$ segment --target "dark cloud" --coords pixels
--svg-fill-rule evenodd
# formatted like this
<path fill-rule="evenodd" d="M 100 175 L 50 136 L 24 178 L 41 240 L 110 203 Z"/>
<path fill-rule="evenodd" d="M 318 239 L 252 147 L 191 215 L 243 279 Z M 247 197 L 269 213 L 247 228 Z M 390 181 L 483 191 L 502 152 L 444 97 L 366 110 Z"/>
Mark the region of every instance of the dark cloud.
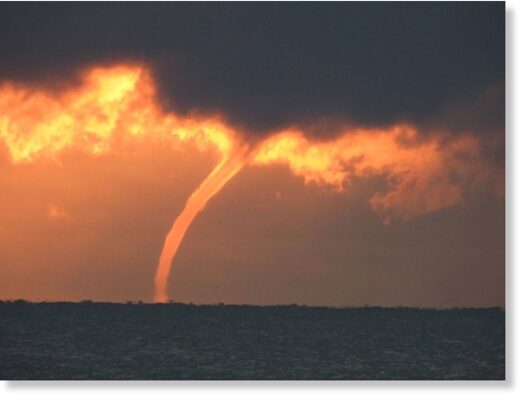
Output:
<path fill-rule="evenodd" d="M 356 123 L 377 124 L 406 120 L 422 123 L 436 116 L 452 99 L 470 97 L 476 90 L 504 82 L 504 3 L 371 3 L 277 4 L 142 3 L 134 4 L 1 4 L 0 9 L 0 75 L 2 79 L 45 80 L 61 78 L 75 68 L 94 62 L 127 59 L 143 60 L 152 66 L 158 78 L 165 103 L 181 111 L 223 112 L 232 121 L 254 131 L 266 131 L 297 120 L 334 116 Z"/>

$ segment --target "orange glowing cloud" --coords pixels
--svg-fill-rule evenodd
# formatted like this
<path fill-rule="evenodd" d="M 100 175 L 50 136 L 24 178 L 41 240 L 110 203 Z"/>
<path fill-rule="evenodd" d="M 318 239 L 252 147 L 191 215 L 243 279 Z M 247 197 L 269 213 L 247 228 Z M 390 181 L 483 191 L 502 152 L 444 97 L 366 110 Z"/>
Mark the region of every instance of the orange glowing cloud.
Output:
<path fill-rule="evenodd" d="M 143 66 L 122 66 L 92 68 L 81 75 L 81 86 L 58 92 L 45 91 L 11 83 L 0 84 L 0 139 L 5 141 L 12 159 L 15 163 L 29 161 L 44 157 L 54 157 L 69 149 L 75 149 L 96 155 L 108 152 L 120 143 L 146 135 L 154 139 L 173 139 L 180 141 L 193 138 L 202 149 L 211 146 L 223 153 L 230 151 L 234 140 L 232 130 L 216 118 L 179 117 L 171 113 L 163 113 L 156 100 L 156 91 L 149 72 Z"/>
<path fill-rule="evenodd" d="M 63 153 L 77 150 L 96 156 L 119 150 L 127 143 L 147 139 L 163 141 L 169 144 L 179 144 L 188 140 L 193 141 L 202 150 L 213 149 L 219 154 L 220 160 L 215 169 L 192 195 L 166 238 L 157 269 L 155 301 L 164 301 L 168 298 L 166 288 L 172 261 L 190 224 L 211 198 L 245 165 L 261 166 L 286 165 L 297 176 L 304 178 L 305 182 L 331 186 L 339 192 L 347 190 L 360 178 L 383 176 L 388 187 L 370 197 L 371 207 L 388 223 L 395 219 L 408 220 L 416 216 L 465 202 L 465 193 L 477 189 L 503 190 L 502 173 L 483 161 L 479 139 L 470 135 L 451 137 L 433 136 L 422 138 L 414 126 L 401 124 L 378 129 L 362 128 L 347 128 L 335 138 L 325 141 L 311 140 L 302 130 L 294 128 L 272 134 L 253 146 L 246 137 L 217 117 L 197 116 L 182 116 L 163 110 L 158 102 L 154 83 L 147 67 L 135 65 L 120 65 L 109 67 L 96 67 L 83 72 L 78 86 L 59 91 L 45 90 L 8 82 L 0 85 L 0 140 L 5 143 L 12 162 L 16 164 L 50 158 L 55 160 Z M 51 219 L 66 218 L 66 212 L 52 205 L 48 214 Z"/>
<path fill-rule="evenodd" d="M 467 135 L 443 140 L 439 137 L 433 137 L 426 140 L 421 140 L 416 129 L 408 125 L 398 125 L 383 129 L 353 129 L 347 130 L 337 138 L 324 142 L 310 141 L 301 131 L 294 129 L 281 132 L 262 142 L 253 160 L 254 165 L 286 164 L 294 174 L 304 178 L 305 182 L 331 186 L 342 192 L 354 179 L 385 175 L 388 186 L 387 191 L 376 193 L 370 200 L 373 210 L 385 217 L 385 224 L 394 219 L 408 220 L 415 216 L 465 202 L 464 195 L 466 189 L 488 187 L 500 192 L 502 188 L 501 173 L 489 165 L 482 163 L 479 141 L 474 137 Z"/>

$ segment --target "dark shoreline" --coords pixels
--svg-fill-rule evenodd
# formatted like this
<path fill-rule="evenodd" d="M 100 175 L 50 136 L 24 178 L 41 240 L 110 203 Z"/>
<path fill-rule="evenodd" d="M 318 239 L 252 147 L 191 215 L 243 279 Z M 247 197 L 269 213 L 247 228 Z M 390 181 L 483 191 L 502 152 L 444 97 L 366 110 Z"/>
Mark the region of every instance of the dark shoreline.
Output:
<path fill-rule="evenodd" d="M 312 305 L 290 304 L 261 305 L 249 304 L 238 304 L 216 303 L 206 304 L 178 302 L 173 301 L 165 303 L 159 303 L 140 301 L 114 302 L 108 301 L 93 301 L 89 300 L 75 301 L 33 301 L 21 299 L 13 300 L 0 300 L 0 305 L 80 305 L 135 306 L 160 307 L 164 306 L 181 308 L 182 307 L 213 308 L 217 307 L 220 308 L 224 307 L 229 308 L 273 309 L 277 308 L 321 310 L 396 310 L 419 311 L 462 311 L 483 310 L 500 311 L 505 313 L 505 308 L 498 306 L 470 307 L 463 306 L 461 307 L 426 307 L 404 306 L 379 306 L 375 305 L 351 306 L 334 306 Z"/>

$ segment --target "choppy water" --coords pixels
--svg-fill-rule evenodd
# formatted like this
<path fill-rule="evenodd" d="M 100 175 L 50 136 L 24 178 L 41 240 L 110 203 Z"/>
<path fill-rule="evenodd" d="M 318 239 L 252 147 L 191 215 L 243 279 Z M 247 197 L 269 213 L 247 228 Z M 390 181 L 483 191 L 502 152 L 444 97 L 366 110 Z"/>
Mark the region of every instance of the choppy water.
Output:
<path fill-rule="evenodd" d="M 0 379 L 7 379 L 505 379 L 505 313 L 498 309 L 433 310 L 368 308 L 350 309 L 311 308 L 292 306 L 261 307 L 249 306 L 213 306 L 82 303 L 51 303 L 47 304 L 0 303 Z"/>

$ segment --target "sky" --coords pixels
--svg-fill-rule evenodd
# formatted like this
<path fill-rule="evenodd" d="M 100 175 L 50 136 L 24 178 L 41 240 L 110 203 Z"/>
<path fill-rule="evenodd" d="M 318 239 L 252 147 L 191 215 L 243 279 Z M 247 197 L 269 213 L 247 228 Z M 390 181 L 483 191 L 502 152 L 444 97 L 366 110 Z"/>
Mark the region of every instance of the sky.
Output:
<path fill-rule="evenodd" d="M 504 214 L 505 84 L 504 3 L 370 3 L 196 4 L 0 4 L 0 120 L 0 299 L 150 301 L 157 297 L 157 265 L 166 236 L 180 214 L 194 215 L 164 279 L 167 296 L 175 301 L 203 303 L 418 306 L 423 307 L 504 306 L 505 225 Z"/>

